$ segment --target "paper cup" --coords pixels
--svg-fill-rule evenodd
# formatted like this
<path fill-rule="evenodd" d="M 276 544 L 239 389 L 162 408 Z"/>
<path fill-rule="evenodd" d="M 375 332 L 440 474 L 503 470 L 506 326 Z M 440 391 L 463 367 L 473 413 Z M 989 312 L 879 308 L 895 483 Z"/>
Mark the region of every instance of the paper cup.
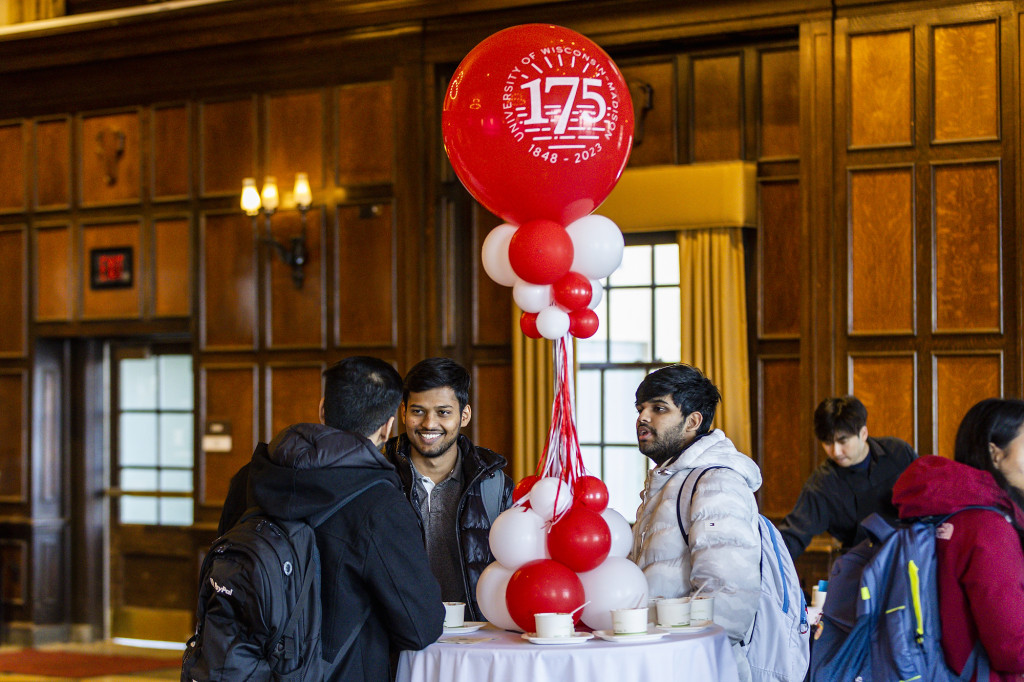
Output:
<path fill-rule="evenodd" d="M 685 626 L 690 624 L 691 613 L 690 598 L 670 598 L 668 599 L 662 599 L 657 602 L 657 624 L 664 627 L 670 627 Z"/>
<path fill-rule="evenodd" d="M 615 609 L 611 611 L 614 635 L 646 634 L 648 621 L 648 607 L 628 609 Z"/>
<path fill-rule="evenodd" d="M 465 602 L 443 602 L 445 609 L 444 627 L 452 628 L 464 626 L 464 618 Z"/>
<path fill-rule="evenodd" d="M 573 634 L 573 620 L 571 614 L 567 613 L 555 613 L 538 613 L 534 615 L 536 634 L 537 638 L 549 638 L 568 637 Z"/>
<path fill-rule="evenodd" d="M 702 626 L 711 624 L 713 620 L 714 608 L 714 596 L 700 596 L 695 599 L 691 600 L 690 625 L 695 626 Z"/>

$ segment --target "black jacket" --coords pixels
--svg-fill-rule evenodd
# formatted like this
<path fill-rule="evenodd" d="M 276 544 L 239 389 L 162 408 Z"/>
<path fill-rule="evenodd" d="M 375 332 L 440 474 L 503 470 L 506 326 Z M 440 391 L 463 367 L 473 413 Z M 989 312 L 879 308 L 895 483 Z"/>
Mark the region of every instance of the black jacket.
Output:
<path fill-rule="evenodd" d="M 444 611 L 438 585 L 430 570 L 417 517 L 404 498 L 395 469 L 366 438 L 317 424 L 297 424 L 284 429 L 270 444 L 267 457 L 258 448 L 249 466 L 234 477 L 220 524 L 228 526 L 241 515 L 238 503 L 259 505 L 266 513 L 281 519 L 305 519 L 315 526 L 321 560 L 323 619 L 323 656 L 329 667 L 324 680 L 386 682 L 389 678 L 389 645 L 399 650 L 421 649 L 437 640 L 442 633 Z M 384 478 L 389 484 L 372 486 L 327 519 L 325 510 L 370 483 Z M 354 635 L 354 643 L 339 661 L 331 663 L 344 643 Z"/>
<path fill-rule="evenodd" d="M 802 553 L 815 535 L 826 531 L 838 540 L 844 550 L 853 547 L 866 537 L 859 524 L 864 518 L 876 512 L 892 520 L 897 519 L 897 511 L 892 502 L 892 489 L 896 479 L 918 455 L 910 445 L 900 439 L 868 437 L 870 463 L 866 471 L 837 465 L 829 459 L 819 466 L 806 481 L 794 508 L 777 527 L 794 559 Z"/>
<path fill-rule="evenodd" d="M 494 559 L 489 547 L 490 522 L 481 493 L 481 482 L 486 478 L 497 475 L 504 478 L 500 511 L 510 508 L 512 501 L 513 482 L 502 470 L 506 464 L 505 458 L 491 450 L 475 445 L 465 436 L 460 434 L 456 442 L 462 457 L 463 480 L 467 482 L 460 497 L 456 526 L 453 530 L 460 548 L 460 559 L 466 596 L 467 620 L 484 621 L 476 600 L 476 587 L 480 574 Z M 414 492 L 419 488 L 413 485 L 412 465 L 409 458 L 410 442 L 404 434 L 388 441 L 385 447 L 385 453 L 389 461 L 395 464 L 404 492 L 419 515 L 419 500 L 414 498 Z"/>

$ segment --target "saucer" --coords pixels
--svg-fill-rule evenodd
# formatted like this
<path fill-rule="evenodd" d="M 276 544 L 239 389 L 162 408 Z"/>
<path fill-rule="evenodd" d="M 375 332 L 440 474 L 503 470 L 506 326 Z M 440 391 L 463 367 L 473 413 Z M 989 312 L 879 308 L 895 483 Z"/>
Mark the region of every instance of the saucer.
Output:
<path fill-rule="evenodd" d="M 678 633 L 687 634 L 703 632 L 711 627 L 711 623 L 704 625 L 691 625 L 669 626 L 657 626 L 658 630 L 668 633 Z"/>
<path fill-rule="evenodd" d="M 591 639 L 594 635 L 588 632 L 574 632 L 571 636 L 563 637 L 538 637 L 533 633 L 525 633 L 520 636 L 532 644 L 543 645 L 560 645 L 579 644 Z"/>
<path fill-rule="evenodd" d="M 655 641 L 670 633 L 650 626 L 649 625 L 647 633 L 627 634 L 616 634 L 611 630 L 595 630 L 594 635 L 606 641 L 617 643 L 641 643 Z"/>
<path fill-rule="evenodd" d="M 454 634 L 462 634 L 475 632 L 485 626 L 488 622 L 478 622 L 466 621 L 463 626 L 455 627 L 450 627 L 444 626 L 443 631 L 443 635 Z"/>

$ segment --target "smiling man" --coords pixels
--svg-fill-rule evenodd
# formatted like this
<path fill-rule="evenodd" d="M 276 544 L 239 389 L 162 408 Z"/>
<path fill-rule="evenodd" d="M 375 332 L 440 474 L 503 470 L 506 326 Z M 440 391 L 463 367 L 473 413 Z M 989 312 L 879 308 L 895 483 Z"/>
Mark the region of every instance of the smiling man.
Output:
<path fill-rule="evenodd" d="M 867 537 L 859 524 L 864 518 L 876 512 L 891 520 L 897 520 L 897 511 L 891 500 L 894 482 L 918 455 L 912 447 L 901 439 L 887 437 L 873 438 L 868 435 L 866 408 L 860 400 L 851 396 L 826 398 L 817 407 L 814 414 L 815 434 L 828 458 L 811 475 L 805 483 L 794 508 L 778 526 L 793 559 L 801 555 L 815 535 L 826 531 L 840 542 L 843 550 L 849 549 Z"/>
<path fill-rule="evenodd" d="M 483 570 L 494 560 L 489 548 L 488 537 L 492 520 L 512 503 L 513 481 L 503 472 L 506 462 L 504 457 L 488 449 L 474 445 L 461 431 L 470 423 L 472 412 L 469 402 L 470 375 L 462 366 L 448 358 L 429 358 L 416 364 L 405 377 L 400 411 L 406 433 L 388 441 L 384 453 L 397 468 L 405 493 L 421 517 L 431 569 L 441 586 L 443 601 L 465 601 L 467 620 L 482 620 L 475 597 L 477 581 Z"/>

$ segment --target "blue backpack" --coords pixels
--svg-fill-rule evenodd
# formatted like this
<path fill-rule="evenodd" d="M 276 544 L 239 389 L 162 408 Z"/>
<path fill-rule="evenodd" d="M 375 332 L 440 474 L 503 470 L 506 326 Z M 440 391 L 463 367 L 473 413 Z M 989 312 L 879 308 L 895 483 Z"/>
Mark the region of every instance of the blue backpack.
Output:
<path fill-rule="evenodd" d="M 811 681 L 887 682 L 891 680 L 929 682 L 957 681 L 969 682 L 976 671 L 979 682 L 989 680 L 989 662 L 979 640 L 959 676 L 946 665 L 941 644 L 941 628 L 937 590 L 936 529 L 953 515 L 923 518 L 893 526 L 877 513 L 861 522 L 870 537 L 841 556 L 833 566 L 828 585 L 828 596 L 812 638 L 810 676 Z M 1001 514 L 997 508 L 980 507 Z"/>

